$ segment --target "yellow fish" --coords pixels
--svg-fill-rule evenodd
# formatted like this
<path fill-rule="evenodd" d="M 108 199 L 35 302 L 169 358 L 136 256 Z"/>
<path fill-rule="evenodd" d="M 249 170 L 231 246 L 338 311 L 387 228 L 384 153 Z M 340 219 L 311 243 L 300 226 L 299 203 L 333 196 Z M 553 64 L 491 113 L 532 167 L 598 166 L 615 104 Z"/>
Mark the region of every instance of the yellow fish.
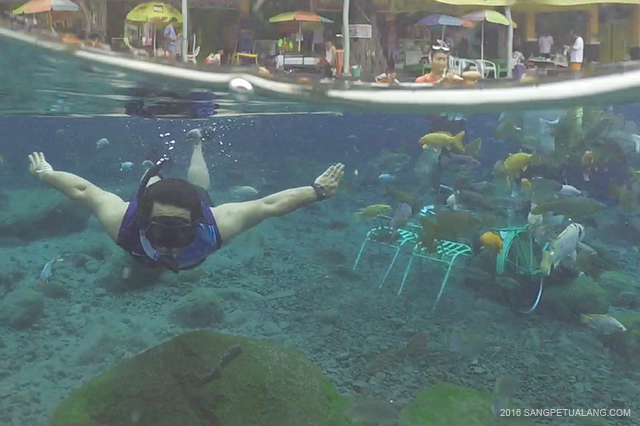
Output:
<path fill-rule="evenodd" d="M 463 131 L 454 136 L 446 132 L 436 132 L 425 135 L 419 141 L 423 148 L 423 149 L 432 148 L 437 151 L 439 151 L 443 148 L 450 150 L 452 146 L 461 152 L 466 152 L 462 142 L 465 135 L 465 131 Z"/>
<path fill-rule="evenodd" d="M 358 212 L 354 213 L 356 220 L 359 220 L 364 217 L 367 218 L 372 218 L 381 215 L 388 214 L 392 210 L 391 206 L 382 204 L 373 204 L 375 205 L 370 205 L 362 209 Z"/>
<path fill-rule="evenodd" d="M 499 233 L 492 231 L 488 231 L 479 237 L 477 244 L 479 248 L 488 251 L 496 257 L 502 251 L 503 247 L 503 240 Z"/>
<path fill-rule="evenodd" d="M 616 319 L 608 315 L 598 314 L 580 314 L 580 322 L 588 326 L 605 335 L 609 335 L 626 331 L 626 327 L 622 324 Z"/>
<path fill-rule="evenodd" d="M 516 154 L 510 154 L 508 158 L 504 162 L 504 168 L 506 172 L 513 175 L 517 175 L 521 172 L 526 171 L 531 161 L 533 154 L 523 153 L 525 152 L 521 152 Z"/>

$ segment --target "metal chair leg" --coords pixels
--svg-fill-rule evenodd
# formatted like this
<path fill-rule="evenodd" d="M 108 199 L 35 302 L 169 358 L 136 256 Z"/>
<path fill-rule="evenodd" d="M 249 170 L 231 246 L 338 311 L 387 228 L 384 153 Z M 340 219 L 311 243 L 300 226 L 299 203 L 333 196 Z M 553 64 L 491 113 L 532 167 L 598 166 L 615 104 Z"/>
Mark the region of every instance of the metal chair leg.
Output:
<path fill-rule="evenodd" d="M 435 311 L 437 305 L 442 296 L 444 291 L 453 265 L 453 261 L 452 261 L 447 269 L 446 273 L 443 279 L 440 290 L 437 297 L 433 307 L 432 311 Z"/>
<path fill-rule="evenodd" d="M 402 292 L 409 274 L 414 258 L 414 256 L 411 256 L 410 258 L 407 266 L 404 273 L 400 288 L 397 294 L 399 296 Z"/>
<path fill-rule="evenodd" d="M 365 248 L 366 242 L 367 244 L 368 239 L 365 239 L 361 247 L 354 264 L 352 269 L 354 272 L 360 260 Z"/>
<path fill-rule="evenodd" d="M 400 248 L 398 246 L 396 249 L 395 247 L 395 252 L 391 262 L 385 274 L 379 287 L 379 291 L 381 289 L 385 282 L 395 263 L 397 259 L 400 252 Z"/>
<path fill-rule="evenodd" d="M 544 280 L 544 276 L 542 276 L 540 280 L 540 284 L 538 293 L 536 299 L 534 303 L 530 309 L 526 311 L 522 311 L 522 313 L 527 314 L 529 314 L 533 312 L 538 306 L 541 299 L 542 293 L 543 295 Z"/>

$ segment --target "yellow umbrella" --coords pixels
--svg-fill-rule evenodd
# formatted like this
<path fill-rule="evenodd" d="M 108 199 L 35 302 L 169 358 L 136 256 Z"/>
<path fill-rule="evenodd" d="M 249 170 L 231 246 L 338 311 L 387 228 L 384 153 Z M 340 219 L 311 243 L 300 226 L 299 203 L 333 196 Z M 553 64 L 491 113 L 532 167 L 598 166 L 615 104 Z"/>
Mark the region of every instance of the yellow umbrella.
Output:
<path fill-rule="evenodd" d="M 491 7 L 512 6 L 532 8 L 536 6 L 576 6 L 602 4 L 610 4 L 614 3 L 621 4 L 640 4 L 640 0 L 434 0 L 437 2 L 445 4 L 460 6 L 476 6 Z"/>
<path fill-rule="evenodd" d="M 180 24 L 182 21 L 182 14 L 172 6 L 168 4 L 156 2 L 141 3 L 133 9 L 127 14 L 126 19 L 127 21 L 136 23 L 157 22 L 164 23 L 168 22 L 174 17 Z"/>
<path fill-rule="evenodd" d="M 477 0 L 434 0 L 437 2 L 451 5 L 462 6 L 474 6 L 493 7 L 508 6 L 512 6 L 517 3 L 521 2 L 525 2 L 530 3 L 537 1 L 537 0 Z"/>

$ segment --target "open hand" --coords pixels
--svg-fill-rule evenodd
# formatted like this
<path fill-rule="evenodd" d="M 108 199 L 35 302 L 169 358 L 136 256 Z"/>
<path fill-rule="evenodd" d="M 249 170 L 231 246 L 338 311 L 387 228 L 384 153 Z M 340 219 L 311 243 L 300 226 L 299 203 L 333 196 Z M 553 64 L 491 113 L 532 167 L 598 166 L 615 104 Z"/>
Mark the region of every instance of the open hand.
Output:
<path fill-rule="evenodd" d="M 332 197 L 336 193 L 344 174 L 344 165 L 340 163 L 331 166 L 322 174 L 315 180 L 315 183 L 325 188 L 326 194 L 326 198 Z"/>
<path fill-rule="evenodd" d="M 47 162 L 43 153 L 41 152 L 34 152 L 28 156 L 30 165 L 29 170 L 34 177 L 41 178 L 43 174 L 53 171 L 52 166 Z"/>

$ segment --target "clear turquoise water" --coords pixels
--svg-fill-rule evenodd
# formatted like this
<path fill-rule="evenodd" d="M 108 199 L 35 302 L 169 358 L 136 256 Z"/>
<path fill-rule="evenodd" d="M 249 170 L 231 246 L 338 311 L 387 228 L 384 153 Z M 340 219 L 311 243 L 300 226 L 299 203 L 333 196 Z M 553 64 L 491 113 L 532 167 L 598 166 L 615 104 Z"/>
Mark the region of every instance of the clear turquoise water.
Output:
<path fill-rule="evenodd" d="M 295 349 L 319 367 L 344 398 L 366 397 L 377 402 L 346 411 L 374 420 L 368 424 L 387 424 L 389 400 L 398 408 L 413 401 L 418 393 L 445 382 L 485 393 L 474 414 L 447 415 L 450 423 L 422 421 L 411 425 L 452 425 L 527 424 L 522 417 L 500 423 L 491 416 L 491 394 L 504 377 L 516 377 L 518 384 L 508 395 L 521 409 L 606 409 L 604 418 L 544 414 L 530 419 L 534 424 L 567 425 L 638 425 L 638 354 L 590 331 L 571 316 L 559 318 L 552 307 L 525 316 L 487 285 L 494 278 L 458 266 L 436 310 L 432 309 L 443 275 L 427 263 L 412 268 L 404 294 L 396 295 L 410 254 L 404 253 L 380 290 L 380 284 L 394 253 L 377 248 L 366 253 L 355 272 L 351 271 L 362 243 L 375 221 L 355 221 L 353 213 L 370 204 L 398 202 L 388 197 L 377 175 L 393 171 L 380 159 L 383 151 L 401 151 L 413 161 L 423 153 L 416 141 L 430 129 L 423 107 L 414 106 L 414 113 L 395 114 L 383 105 L 333 101 L 319 92 L 293 100 L 258 92 L 245 100 L 223 83 L 205 85 L 105 66 L 3 40 L 2 48 L 17 60 L 0 64 L 0 130 L 2 230 L 0 237 L 0 295 L 6 304 L 12 291 L 31 289 L 44 308 L 27 327 L 14 327 L 4 318 L 0 336 L 0 425 L 46 425 L 56 407 L 71 391 L 136 354 L 189 330 L 171 319 L 182 298 L 195 289 L 216 289 L 221 295 L 226 319 L 204 329 L 274 341 Z M 216 204 L 238 200 L 231 188 L 237 185 L 253 185 L 261 195 L 310 183 L 332 162 L 346 164 L 345 185 L 335 198 L 267 221 L 210 258 L 194 273 L 153 277 L 134 274 L 135 283 L 122 278 L 128 259 L 77 206 L 70 208 L 28 175 L 26 157 L 32 151 L 43 151 L 54 168 L 75 173 L 126 199 L 134 194 L 145 160 L 163 153 L 167 139 L 177 141 L 171 174 L 184 177 L 191 152 L 183 134 L 204 124 L 215 128 L 213 139 L 205 144 L 204 153 L 212 179 L 210 194 Z M 609 206 L 588 230 L 591 242 L 606 250 L 628 281 L 600 281 L 612 304 L 608 314 L 619 317 L 637 315 L 638 231 L 629 225 L 638 211 L 621 213 L 612 199 L 608 180 L 615 180 L 618 164 L 594 174 L 594 182 L 586 184 L 576 163 L 554 178 L 576 186 Z M 497 138 L 498 114 L 481 106 L 466 116 L 468 141 L 482 138 L 481 168 L 472 179 L 491 180 L 492 165 L 518 148 Z M 184 93 L 199 93 L 213 88 L 218 115 L 205 119 L 174 118 L 194 104 Z M 640 120 L 637 105 L 622 104 L 632 95 L 628 93 L 614 102 L 605 94 L 595 103 L 613 103 L 613 112 L 629 121 Z M 66 290 L 47 288 L 37 281 L 43 265 L 59 257 L 51 280 Z M 419 177 L 404 169 L 396 175 L 396 186 L 408 192 L 420 186 Z M 161 119 L 124 114 L 142 99 Z M 396 353 L 422 331 L 427 341 L 405 357 Z M 292 409 L 289 425 L 324 424 L 296 418 L 299 412 Z M 523 292 L 529 303 L 536 297 L 537 278 Z M 146 413 L 132 410 L 130 424 L 144 424 Z M 638 154 L 630 154 L 625 167 L 639 168 Z M 472 403 L 463 398 L 449 408 L 461 410 Z M 122 162 L 133 162 L 133 171 L 120 170 Z M 423 204 L 438 202 L 438 197 L 428 193 Z M 111 143 L 104 149 L 95 146 L 102 137 Z M 527 215 L 520 214 L 513 224 L 524 225 Z M 438 405 L 423 403 L 427 410 L 437 411 Z M 443 182 L 451 186 L 456 182 L 448 175 Z M 629 321 L 627 333 L 637 333 Z M 238 398 L 255 397 L 248 391 Z"/>

